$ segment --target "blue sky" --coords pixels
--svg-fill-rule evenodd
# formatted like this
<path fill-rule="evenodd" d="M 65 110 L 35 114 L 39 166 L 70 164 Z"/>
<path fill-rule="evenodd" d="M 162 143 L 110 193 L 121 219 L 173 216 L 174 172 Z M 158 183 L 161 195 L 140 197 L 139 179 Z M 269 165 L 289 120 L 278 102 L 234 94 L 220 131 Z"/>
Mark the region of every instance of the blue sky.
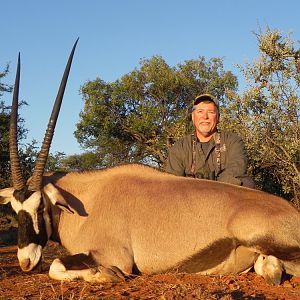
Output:
<path fill-rule="evenodd" d="M 28 141 L 35 139 L 39 142 L 43 140 L 44 133 L 67 58 L 76 38 L 80 38 L 75 55 L 52 145 L 51 152 L 61 151 L 69 155 L 83 152 L 73 134 L 84 104 L 79 92 L 80 87 L 87 81 L 98 77 L 107 82 L 111 82 L 138 67 L 141 59 L 150 58 L 154 55 L 161 55 L 169 65 L 174 66 L 187 60 L 204 56 L 208 59 L 215 57 L 223 57 L 226 70 L 232 70 L 242 80 L 235 65 L 254 60 L 258 55 L 257 43 L 254 33 L 268 26 L 272 29 L 278 29 L 284 33 L 291 33 L 294 40 L 300 40 L 300 5 L 298 0 L 255 0 L 247 1 L 219 0 L 212 1 L 180 0 L 80 0 L 53 0 L 49 1 L 33 0 L 22 1 L 12 0 L 1 3 L 1 25 L 0 70 L 10 63 L 10 73 L 1 83 L 12 84 L 14 80 L 18 52 L 21 52 L 21 75 L 20 98 L 30 104 L 19 112 L 26 121 L 25 127 L 29 129 Z M 11 102 L 11 95 L 7 94 L 1 98 L 8 106 Z"/>

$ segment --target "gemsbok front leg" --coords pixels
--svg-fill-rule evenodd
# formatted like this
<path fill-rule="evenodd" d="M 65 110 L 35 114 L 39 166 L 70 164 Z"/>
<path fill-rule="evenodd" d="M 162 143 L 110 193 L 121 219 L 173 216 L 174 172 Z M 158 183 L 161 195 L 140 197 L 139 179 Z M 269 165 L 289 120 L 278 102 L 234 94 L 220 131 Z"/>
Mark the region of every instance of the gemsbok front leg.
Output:
<path fill-rule="evenodd" d="M 62 258 L 56 258 L 52 263 L 49 270 L 49 276 L 53 279 L 65 281 L 70 281 L 75 280 L 82 279 L 88 282 L 117 282 L 125 280 L 125 275 L 118 267 L 114 266 L 107 266 L 99 265 L 93 256 L 92 252 L 88 253 L 85 253 L 67 256 Z"/>
<path fill-rule="evenodd" d="M 171 271 L 221 275 L 228 274 L 236 274 L 250 269 L 255 263 L 255 270 L 273 284 L 280 284 L 282 271 L 295 276 L 300 276 L 300 212 L 284 199 L 263 192 L 214 181 L 186 178 L 173 175 L 139 164 L 132 164 L 85 172 L 53 173 L 44 173 L 45 167 L 77 41 L 76 41 L 69 57 L 36 164 L 31 178 L 27 181 L 23 176 L 18 150 L 17 136 L 18 100 L 20 69 L 20 58 L 19 56 L 11 111 L 9 139 L 11 172 L 13 187 L 0 190 L 0 204 L 10 203 L 18 216 L 18 260 L 23 271 L 28 272 L 34 269 L 39 263 L 42 257 L 42 250 L 49 238 L 60 243 L 72 254 L 64 258 L 54 260 L 49 273 L 52 278 L 60 280 L 72 280 L 81 279 L 91 282 L 119 281 L 132 274 L 154 274 Z"/>

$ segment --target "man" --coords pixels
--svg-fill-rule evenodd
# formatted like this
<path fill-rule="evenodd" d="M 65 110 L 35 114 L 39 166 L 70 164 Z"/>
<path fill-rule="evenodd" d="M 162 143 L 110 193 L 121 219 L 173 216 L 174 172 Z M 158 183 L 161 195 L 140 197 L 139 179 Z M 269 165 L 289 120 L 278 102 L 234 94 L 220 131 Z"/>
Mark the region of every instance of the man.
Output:
<path fill-rule="evenodd" d="M 219 107 L 218 100 L 210 94 L 203 94 L 195 98 L 192 113 L 192 119 L 195 129 L 195 133 L 187 135 L 180 140 L 170 149 L 166 167 L 166 171 L 176 175 L 215 180 L 254 188 L 254 184 L 251 178 L 247 177 L 246 173 L 247 167 L 247 160 L 246 153 L 243 141 L 237 134 L 227 131 L 218 132 L 217 127 L 219 119 Z"/>

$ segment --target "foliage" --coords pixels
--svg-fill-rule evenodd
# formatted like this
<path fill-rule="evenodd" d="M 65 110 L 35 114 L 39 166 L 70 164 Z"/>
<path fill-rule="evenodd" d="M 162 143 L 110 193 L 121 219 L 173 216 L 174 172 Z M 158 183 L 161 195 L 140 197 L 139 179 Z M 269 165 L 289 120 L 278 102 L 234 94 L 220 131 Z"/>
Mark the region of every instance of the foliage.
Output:
<path fill-rule="evenodd" d="M 58 151 L 54 153 L 49 153 L 47 161 L 45 168 L 45 171 L 63 171 L 65 170 L 64 165 L 64 163 L 63 163 L 66 157 L 65 153 L 63 152 Z"/>
<path fill-rule="evenodd" d="M 188 60 L 174 67 L 169 66 L 161 56 L 155 56 L 150 59 L 141 60 L 140 67 L 111 83 L 107 83 L 99 78 L 85 83 L 80 89 L 85 103 L 84 109 L 81 113 L 75 136 L 83 148 L 89 151 L 83 154 L 66 157 L 64 153 L 49 154 L 46 170 L 80 170 L 106 167 L 125 162 L 138 162 L 163 167 L 169 147 L 180 137 L 192 129 L 189 110 L 195 95 L 209 91 L 221 100 L 221 128 L 231 129 L 239 133 L 244 139 L 249 157 L 249 174 L 253 176 L 259 187 L 263 190 L 283 196 L 300 208 L 300 133 L 299 120 L 300 98 L 299 92 L 300 78 L 300 49 L 289 35 L 283 35 L 280 31 L 267 29 L 256 34 L 260 53 L 258 59 L 239 67 L 244 75 L 247 83 L 246 89 L 242 92 L 237 91 L 237 78 L 230 72 L 224 70 L 222 59 L 216 58 L 207 60 L 203 57 L 193 60 Z M 8 128 L 9 124 L 9 109 L 0 100 L 0 188 L 9 184 Z M 29 144 L 21 146 L 20 155 L 25 177 L 31 174 L 37 154 L 36 140 Z M 19 142 L 26 136 L 26 131 L 19 117 Z M 0 97 L 6 92 L 11 92 L 11 86 L 0 82 Z M 0 75 L 0 80 L 8 74 L 8 66 Z"/>
<path fill-rule="evenodd" d="M 0 188 L 6 187 L 9 183 L 9 162 L 8 141 L 9 115 L 9 108 L 5 106 L 4 102 L 0 100 Z M 0 96 L 1 98 L 5 93 L 9 93 L 13 90 L 11 86 L 2 82 L 2 81 L 7 75 L 9 71 L 9 66 L 7 65 L 4 70 L 5 71 L 0 72 Z"/>
<path fill-rule="evenodd" d="M 9 161 L 8 142 L 8 136 L 9 120 L 9 116 L 7 112 L 3 102 L 0 102 L 0 188 L 2 188 L 8 184 L 9 180 L 7 174 L 9 174 Z"/>
<path fill-rule="evenodd" d="M 7 65 L 4 70 L 0 72 L 0 97 L 2 97 L 5 92 L 11 92 L 12 90 L 12 86 L 9 85 L 2 82 L 1 82 L 3 78 L 5 78 L 9 72 L 9 65 Z"/>
<path fill-rule="evenodd" d="M 61 165 L 62 169 L 66 171 L 79 171 L 93 169 L 99 169 L 104 167 L 97 154 L 92 152 L 86 152 L 82 154 L 79 154 L 71 155 L 63 159 L 62 158 Z"/>
<path fill-rule="evenodd" d="M 40 150 L 37 144 L 38 144 L 36 140 L 34 140 L 30 142 L 32 143 L 27 143 L 19 150 L 19 154 L 23 172 L 23 177 L 27 179 L 31 176 L 34 170 L 35 164 Z M 65 160 L 65 153 L 61 152 L 57 152 L 53 153 L 49 153 L 47 160 L 46 166 L 45 167 L 45 171 L 60 171 L 64 170 L 63 163 L 64 158 Z"/>
<path fill-rule="evenodd" d="M 202 57 L 196 60 L 189 60 L 175 67 L 171 67 L 159 56 L 155 56 L 150 59 L 141 61 L 139 69 L 135 69 L 115 82 L 107 83 L 100 79 L 88 82 L 80 88 L 86 105 L 80 115 L 80 121 L 77 125 L 76 135 L 77 139 L 82 146 L 92 150 L 98 155 L 97 163 L 103 166 L 109 166 L 124 162 L 141 162 L 162 167 L 166 158 L 168 148 L 180 137 L 190 129 L 189 114 L 192 99 L 198 94 L 205 92 L 211 92 L 221 99 L 224 98 L 225 89 L 236 90 L 237 86 L 237 78 L 230 72 L 224 71 L 222 60 L 217 58 L 207 61 Z"/>
<path fill-rule="evenodd" d="M 289 34 L 285 36 L 277 30 L 268 30 L 256 34 L 260 53 L 259 58 L 252 63 L 247 63 L 244 67 L 240 67 L 247 81 L 247 88 L 241 96 L 230 92 L 227 96 L 232 100 L 223 112 L 223 123 L 242 134 L 246 143 L 251 167 L 251 172 L 262 189 L 284 196 L 293 201 L 296 206 L 300 207 L 300 129 L 299 124 L 300 102 L 299 88 L 300 80 L 300 49 L 296 47 Z"/>
<path fill-rule="evenodd" d="M 5 105 L 4 101 L 0 101 L 0 189 L 11 185 L 10 173 L 9 144 L 9 131 L 10 111 L 10 107 Z M 31 143 L 23 145 L 22 141 L 26 138 L 27 130 L 24 126 L 24 120 L 20 117 L 18 117 L 18 130 L 19 152 L 20 160 L 22 167 L 23 174 L 24 178 L 28 178 L 32 173 L 37 156 L 38 152 L 37 143 L 34 139 Z M 58 153 L 54 154 L 50 154 L 47 162 L 46 169 L 49 170 L 55 170 L 60 168 L 61 161 L 64 157 L 64 153 Z M 5 84 L 0 81 L 0 98 L 6 93 L 12 93 L 12 86 Z M 9 69 L 8 65 L 3 72 L 0 72 L 0 80 L 4 78 L 8 73 Z M 28 105 L 22 100 L 19 106 L 20 108 L 24 105 Z"/>

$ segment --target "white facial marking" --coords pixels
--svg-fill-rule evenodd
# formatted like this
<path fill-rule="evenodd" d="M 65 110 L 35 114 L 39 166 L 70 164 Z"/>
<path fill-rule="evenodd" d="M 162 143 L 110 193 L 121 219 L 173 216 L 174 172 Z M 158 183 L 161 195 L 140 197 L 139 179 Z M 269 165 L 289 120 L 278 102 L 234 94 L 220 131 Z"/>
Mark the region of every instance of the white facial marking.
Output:
<path fill-rule="evenodd" d="M 17 215 L 18 213 L 22 208 L 22 203 L 21 203 L 18 201 L 14 199 L 11 200 L 11 205 L 13 209 L 16 213 Z"/>
<path fill-rule="evenodd" d="M 33 269 L 38 263 L 40 260 L 42 252 L 42 246 L 32 243 L 27 246 L 21 249 L 19 247 L 17 255 L 21 269 L 24 271 L 29 271 Z"/>
<path fill-rule="evenodd" d="M 12 206 L 17 215 L 20 210 L 23 210 L 30 214 L 32 218 L 33 223 L 33 227 L 36 234 L 39 234 L 38 221 L 38 216 L 37 211 L 40 204 L 41 197 L 41 193 L 42 192 L 39 191 L 35 192 L 27 199 L 22 203 L 14 199 L 11 203 Z"/>
<path fill-rule="evenodd" d="M 61 196 L 57 189 L 52 185 L 54 184 L 49 183 L 48 184 L 44 186 L 44 191 L 47 195 L 47 196 L 53 205 L 55 205 L 57 200 L 57 199 L 61 198 Z"/>
<path fill-rule="evenodd" d="M 0 204 L 6 204 L 10 202 L 13 198 L 13 194 L 14 190 L 13 188 L 3 188 L 5 189 L 0 189 Z"/>

